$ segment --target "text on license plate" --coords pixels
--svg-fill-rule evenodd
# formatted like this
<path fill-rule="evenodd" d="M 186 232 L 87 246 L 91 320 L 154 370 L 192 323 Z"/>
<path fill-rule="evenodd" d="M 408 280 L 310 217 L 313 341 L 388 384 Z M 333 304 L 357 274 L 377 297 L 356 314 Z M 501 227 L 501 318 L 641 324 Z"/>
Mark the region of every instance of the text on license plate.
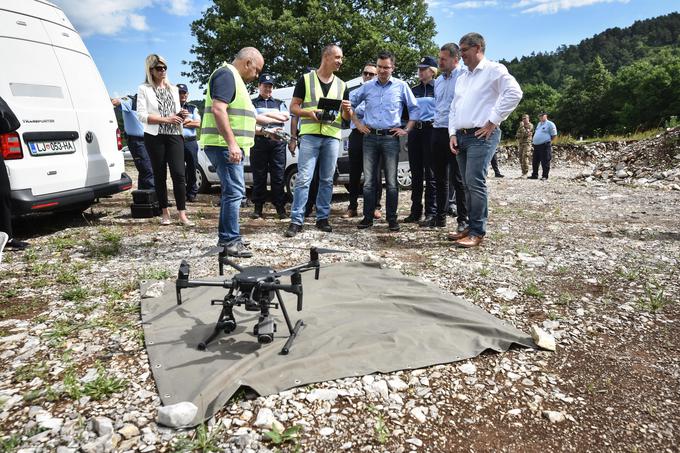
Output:
<path fill-rule="evenodd" d="M 60 154 L 67 153 L 71 153 L 76 151 L 74 142 L 69 140 L 64 140 L 62 141 L 32 142 L 28 143 L 29 149 L 32 155 Z"/>

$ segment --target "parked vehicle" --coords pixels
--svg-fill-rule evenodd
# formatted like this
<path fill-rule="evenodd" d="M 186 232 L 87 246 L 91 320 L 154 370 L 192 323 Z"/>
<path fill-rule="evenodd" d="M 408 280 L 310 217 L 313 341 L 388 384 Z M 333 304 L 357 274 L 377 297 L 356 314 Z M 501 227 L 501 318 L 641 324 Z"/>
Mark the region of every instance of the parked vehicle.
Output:
<path fill-rule="evenodd" d="M 129 189 L 133 185 L 130 177 L 125 173 L 121 137 L 107 90 L 92 58 L 79 35 L 64 13 L 55 5 L 45 0 L 0 0 L 0 58 L 2 65 L 0 72 L 0 94 L 21 122 L 20 128 L 14 133 L 0 135 L 0 147 L 8 170 L 14 214 L 55 210 L 84 210 L 97 199 Z"/>
<path fill-rule="evenodd" d="M 208 192 L 213 184 L 218 186 L 220 182 L 215 170 L 202 149 L 199 149 L 199 164 L 197 168 L 197 179 L 200 192 Z M 347 127 L 342 132 L 342 146 L 338 158 L 334 183 L 348 187 L 349 181 L 349 169 L 348 138 L 351 130 Z M 405 138 L 402 138 L 401 145 L 400 160 L 398 170 L 398 182 L 401 189 L 411 189 L 411 176 Z M 288 150 L 284 175 L 284 183 L 286 192 L 292 200 L 297 172 L 297 151 L 294 157 Z M 295 87 L 291 86 L 273 90 L 272 97 L 285 101 L 289 105 Z M 245 158 L 244 165 L 244 178 L 247 187 L 252 187 L 252 174 L 248 157 Z M 356 89 L 363 80 L 359 77 L 346 82 L 349 89 Z M 283 127 L 290 133 L 290 120 Z"/>

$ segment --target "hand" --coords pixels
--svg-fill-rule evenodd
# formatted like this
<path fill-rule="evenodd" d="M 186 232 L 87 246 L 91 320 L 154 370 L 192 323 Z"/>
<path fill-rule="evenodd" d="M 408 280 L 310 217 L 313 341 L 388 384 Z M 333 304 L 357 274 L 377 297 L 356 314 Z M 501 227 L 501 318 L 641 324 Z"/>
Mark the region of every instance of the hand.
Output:
<path fill-rule="evenodd" d="M 315 121 L 319 122 L 319 120 L 316 115 L 316 113 L 322 113 L 323 111 L 324 110 L 317 109 L 315 110 L 308 110 L 305 112 L 309 112 L 308 115 L 309 118 L 314 120 Z"/>
<path fill-rule="evenodd" d="M 268 135 L 267 135 L 269 139 L 276 141 L 281 141 L 282 139 L 278 134 L 278 132 L 283 132 L 283 128 L 279 127 L 268 130 Z"/>
<path fill-rule="evenodd" d="M 183 118 L 187 118 L 189 115 L 189 111 L 186 109 L 181 109 L 178 115 L 182 116 Z"/>
<path fill-rule="evenodd" d="M 493 132 L 497 127 L 494 123 L 488 121 L 485 125 L 475 132 L 475 137 L 480 138 L 488 139 Z"/>
<path fill-rule="evenodd" d="M 351 111 L 351 102 L 348 100 L 344 100 L 341 102 L 341 106 L 342 110 L 349 114 Z"/>
<path fill-rule="evenodd" d="M 185 126 L 189 123 L 191 123 L 193 120 L 191 118 L 185 117 L 182 124 Z"/>
<path fill-rule="evenodd" d="M 459 149 L 458 147 L 456 135 L 452 135 L 450 138 L 450 149 L 453 154 L 456 155 L 459 153 Z"/>
<path fill-rule="evenodd" d="M 403 136 L 408 135 L 408 133 L 405 129 L 399 128 L 394 128 L 390 129 L 390 133 L 391 132 L 393 136 Z"/>
<path fill-rule="evenodd" d="M 231 147 L 228 148 L 229 154 L 229 162 L 234 163 L 240 163 L 242 159 L 242 152 L 240 148 L 238 145 Z"/>
<path fill-rule="evenodd" d="M 360 122 L 356 123 L 355 123 L 357 131 L 358 129 L 360 133 L 365 135 L 370 133 L 370 129 L 363 123 Z"/>
<path fill-rule="evenodd" d="M 297 140 L 296 138 L 292 138 L 290 142 L 288 144 L 288 148 L 292 156 L 295 156 L 296 151 L 297 147 Z"/>
<path fill-rule="evenodd" d="M 166 123 L 169 124 L 174 124 L 178 125 L 183 123 L 184 119 L 180 116 L 178 115 L 174 115 L 169 117 L 164 117 Z"/>
<path fill-rule="evenodd" d="M 113 106 L 116 107 L 120 106 L 121 104 L 121 100 L 117 98 L 112 98 L 111 101 Z"/>

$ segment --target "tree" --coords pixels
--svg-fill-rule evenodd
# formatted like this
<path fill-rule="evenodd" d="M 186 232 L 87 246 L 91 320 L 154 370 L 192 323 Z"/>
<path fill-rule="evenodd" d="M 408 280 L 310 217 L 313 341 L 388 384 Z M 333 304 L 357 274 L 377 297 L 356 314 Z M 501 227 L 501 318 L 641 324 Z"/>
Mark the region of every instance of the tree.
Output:
<path fill-rule="evenodd" d="M 522 84 L 523 96 L 519 105 L 501 125 L 503 137 L 507 138 L 514 139 L 517 128 L 523 114 L 528 114 L 534 124 L 538 121 L 538 115 L 542 112 L 548 112 L 551 116 L 555 111 L 560 99 L 559 92 L 544 82 L 536 84 Z"/>
<path fill-rule="evenodd" d="M 424 0 L 217 0 L 202 17 L 192 23 L 191 29 L 198 42 L 191 50 L 197 59 L 189 63 L 192 71 L 182 74 L 205 86 L 211 73 L 225 61 L 230 61 L 239 49 L 246 46 L 257 47 L 265 58 L 265 71 L 274 75 L 282 85 L 294 83 L 309 66 L 318 67 L 323 46 L 329 43 L 336 43 L 342 47 L 345 57 L 344 63 L 338 75 L 346 80 L 356 77 L 366 61 L 375 61 L 377 52 L 382 49 L 391 50 L 396 56 L 395 76 L 410 80 L 414 79 L 416 63 L 425 55 L 436 55 L 437 48 L 432 40 L 436 32 L 434 21 L 427 13 L 427 6 Z"/>

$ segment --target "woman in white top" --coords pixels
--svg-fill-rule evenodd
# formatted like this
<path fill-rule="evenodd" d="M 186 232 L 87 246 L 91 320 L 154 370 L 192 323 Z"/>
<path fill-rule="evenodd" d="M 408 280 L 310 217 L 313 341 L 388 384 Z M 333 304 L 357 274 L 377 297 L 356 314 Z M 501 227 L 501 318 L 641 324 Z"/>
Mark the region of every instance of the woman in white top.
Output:
<path fill-rule="evenodd" d="M 165 166 L 169 167 L 173 185 L 173 190 L 180 223 L 186 226 L 194 226 L 186 214 L 186 193 L 184 151 L 184 145 L 182 133 L 182 125 L 188 112 L 180 107 L 178 88 L 167 80 L 167 64 L 164 58 L 156 54 L 151 54 L 146 59 L 146 82 L 138 87 L 137 108 L 137 114 L 144 127 L 144 141 L 151 161 L 155 184 L 155 190 L 162 212 L 161 224 L 166 225 L 171 223 L 168 207 L 168 201 L 166 181 L 167 171 Z"/>

